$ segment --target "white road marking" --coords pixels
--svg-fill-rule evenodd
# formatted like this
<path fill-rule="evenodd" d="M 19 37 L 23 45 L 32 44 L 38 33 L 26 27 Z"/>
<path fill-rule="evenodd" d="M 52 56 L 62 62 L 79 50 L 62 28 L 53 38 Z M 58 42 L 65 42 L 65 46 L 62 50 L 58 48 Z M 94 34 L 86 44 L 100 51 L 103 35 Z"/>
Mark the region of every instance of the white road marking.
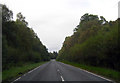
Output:
<path fill-rule="evenodd" d="M 12 82 L 10 83 L 13 83 L 21 78 L 20 76 L 19 78 L 18 78 Z"/>
<path fill-rule="evenodd" d="M 41 65 L 37 67 L 32 70 L 23 75 L 23 76 L 27 76 L 25 75 L 28 73 L 28 74 L 39 68 Z M 12 82 L 10 83 L 13 83 L 18 80 L 21 79 L 22 75 L 21 77 L 19 77 Z"/>
<path fill-rule="evenodd" d="M 32 70 L 27 73 L 30 73 L 35 70 Z"/>
<path fill-rule="evenodd" d="M 106 80 L 109 81 L 114 82 L 112 80 L 105 78 L 101 76 L 88 71 L 80 68 L 76 67 L 77 68 L 83 71 L 93 75 Z M 61 63 L 65 65 L 68 65 L 74 67 L 76 66 L 74 66 L 60 62 Z"/>
<path fill-rule="evenodd" d="M 38 67 L 37 67 L 27 73 L 30 73 L 34 71 L 40 67 L 39 65 Z"/>
<path fill-rule="evenodd" d="M 58 74 L 59 73 L 62 80 L 63 82 L 64 80 L 59 69 L 57 69 Z"/>
<path fill-rule="evenodd" d="M 64 81 L 63 77 L 61 76 L 62 81 Z"/>
<path fill-rule="evenodd" d="M 88 73 L 93 75 L 99 77 L 108 81 L 113 81 L 111 80 L 98 75 L 88 71 L 83 69 L 79 69 L 81 70 Z"/>

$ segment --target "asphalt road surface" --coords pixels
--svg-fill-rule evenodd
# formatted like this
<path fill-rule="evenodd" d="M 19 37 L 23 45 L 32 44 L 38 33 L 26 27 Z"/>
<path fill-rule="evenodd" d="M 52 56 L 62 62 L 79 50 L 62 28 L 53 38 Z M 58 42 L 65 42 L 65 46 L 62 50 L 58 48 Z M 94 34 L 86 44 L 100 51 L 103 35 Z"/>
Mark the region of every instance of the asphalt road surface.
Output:
<path fill-rule="evenodd" d="M 53 60 L 49 61 L 49 62 L 42 65 L 32 70 L 20 77 L 13 81 L 15 82 L 30 81 L 39 81 L 37 82 L 44 81 L 77 81 L 81 82 L 79 81 L 83 82 L 84 81 L 91 82 L 95 81 L 93 82 L 99 82 L 97 83 L 101 82 L 112 83 L 110 82 L 111 80 L 101 77 L 92 73 L 86 71 L 79 68 L 75 67 L 59 62 L 55 61 L 56 60 Z"/>

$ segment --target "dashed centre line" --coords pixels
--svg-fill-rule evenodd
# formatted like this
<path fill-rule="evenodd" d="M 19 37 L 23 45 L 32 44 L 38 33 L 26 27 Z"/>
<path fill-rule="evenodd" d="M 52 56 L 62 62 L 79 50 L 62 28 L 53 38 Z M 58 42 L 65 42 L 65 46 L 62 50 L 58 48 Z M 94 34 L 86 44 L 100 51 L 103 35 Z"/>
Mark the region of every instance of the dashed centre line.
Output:
<path fill-rule="evenodd" d="M 64 81 L 63 77 L 61 76 L 62 81 Z"/>
<path fill-rule="evenodd" d="M 62 81 L 65 81 L 62 76 L 59 69 L 57 69 L 57 73 L 58 71 L 60 75 Z"/>

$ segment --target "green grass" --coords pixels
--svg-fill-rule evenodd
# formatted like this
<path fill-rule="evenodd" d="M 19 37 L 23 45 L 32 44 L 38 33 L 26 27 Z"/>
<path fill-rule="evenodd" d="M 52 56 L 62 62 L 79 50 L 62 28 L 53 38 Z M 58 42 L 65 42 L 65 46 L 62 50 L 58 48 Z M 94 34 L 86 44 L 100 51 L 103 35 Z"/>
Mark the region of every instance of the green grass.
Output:
<path fill-rule="evenodd" d="M 78 67 L 82 69 L 85 69 L 86 70 L 94 73 L 102 76 L 112 80 L 118 83 L 120 83 L 120 72 L 118 71 L 117 71 L 110 69 L 98 67 L 90 66 L 76 63 L 72 62 L 65 61 L 61 61 L 61 62 L 72 65 L 73 66 Z"/>
<path fill-rule="evenodd" d="M 40 62 L 38 63 L 28 63 L 20 67 L 13 67 L 8 70 L 3 70 L 2 75 L 2 81 L 5 82 L 10 82 L 17 78 L 18 77 L 31 70 L 47 62 Z"/>

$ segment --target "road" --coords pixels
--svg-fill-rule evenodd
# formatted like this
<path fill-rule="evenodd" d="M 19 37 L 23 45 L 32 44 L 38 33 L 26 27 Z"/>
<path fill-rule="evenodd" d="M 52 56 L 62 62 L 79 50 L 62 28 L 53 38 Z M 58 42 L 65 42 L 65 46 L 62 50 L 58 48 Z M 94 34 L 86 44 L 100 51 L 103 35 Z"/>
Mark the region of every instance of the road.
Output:
<path fill-rule="evenodd" d="M 110 80 L 106 79 L 91 73 L 76 67 L 71 66 L 60 62 L 54 61 L 56 60 L 53 60 L 49 61 L 49 62 L 42 65 L 32 70 L 20 77 L 13 82 L 31 81 L 39 81 L 37 82 L 44 81 L 82 81 L 80 82 L 85 81 L 89 82 L 93 83 L 91 82 L 97 83 L 95 82 L 101 83 L 99 82 L 104 83 L 102 82 L 107 83 L 111 83 Z"/>

